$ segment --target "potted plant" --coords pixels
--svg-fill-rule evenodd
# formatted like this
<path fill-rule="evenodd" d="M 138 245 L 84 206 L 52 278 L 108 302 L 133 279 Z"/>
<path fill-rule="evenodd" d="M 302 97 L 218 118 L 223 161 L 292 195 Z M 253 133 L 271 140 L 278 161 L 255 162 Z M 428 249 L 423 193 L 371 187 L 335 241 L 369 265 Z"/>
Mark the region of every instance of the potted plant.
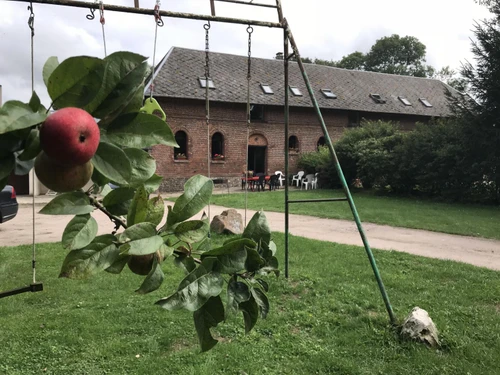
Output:
<path fill-rule="evenodd" d="M 225 160 L 225 156 L 221 154 L 214 154 L 212 158 L 214 160 Z"/>
<path fill-rule="evenodd" d="M 179 154 L 175 154 L 174 157 L 175 160 L 187 160 L 187 156 L 183 153 L 177 153 Z"/>

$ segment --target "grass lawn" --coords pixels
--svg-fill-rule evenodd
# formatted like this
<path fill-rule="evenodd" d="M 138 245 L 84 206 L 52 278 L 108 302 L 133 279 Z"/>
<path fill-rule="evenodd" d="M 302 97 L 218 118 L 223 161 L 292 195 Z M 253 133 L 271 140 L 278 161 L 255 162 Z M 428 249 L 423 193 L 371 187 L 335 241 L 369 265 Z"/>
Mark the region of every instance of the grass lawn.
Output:
<path fill-rule="evenodd" d="M 402 320 L 415 305 L 428 310 L 441 332 L 443 349 L 433 351 L 423 345 L 399 339 L 388 323 L 388 318 L 366 257 L 362 248 L 293 237 L 291 241 L 291 279 L 269 277 L 271 312 L 266 320 L 260 320 L 250 334 L 244 335 L 241 316 L 215 329 L 222 341 L 208 353 L 200 354 L 190 312 L 169 312 L 153 305 L 154 301 L 173 292 L 182 273 L 169 262 L 163 264 L 169 280 L 160 290 L 144 297 L 133 293 L 143 279 L 126 270 L 119 276 L 103 273 L 84 281 L 57 279 L 58 271 L 66 252 L 57 244 L 43 244 L 38 247 L 37 275 L 44 283 L 45 291 L 38 293 L 29 293 L 0 299 L 0 374 L 197 374 L 371 374 L 498 374 L 500 366 L 500 281 L 498 272 L 453 262 L 430 259 L 394 252 L 374 251 L 397 316 Z M 30 261 L 31 246 L 0 247 L 0 291 L 22 286 L 31 281 Z M 283 262 L 283 235 L 275 233 L 274 238 L 278 246 L 280 261 Z"/>
<path fill-rule="evenodd" d="M 408 228 L 421 229 L 454 234 L 500 239 L 500 231 L 498 227 L 500 220 L 500 207 L 465 204 L 455 204 L 436 202 L 424 199 L 391 197 L 378 195 L 368 191 L 353 191 L 353 198 L 362 221 Z M 347 202 L 324 202 L 320 203 L 298 203 L 290 204 L 290 213 L 315 216 L 325 218 L 344 219 L 353 220 L 352 214 Z M 248 192 L 248 209 L 259 210 L 284 212 L 284 190 L 269 192 Z M 319 190 L 305 191 L 290 191 L 289 199 L 310 199 L 340 197 L 345 197 L 341 190 Z M 237 208 L 245 208 L 245 194 L 235 193 L 213 195 L 211 202 L 218 205 Z"/>

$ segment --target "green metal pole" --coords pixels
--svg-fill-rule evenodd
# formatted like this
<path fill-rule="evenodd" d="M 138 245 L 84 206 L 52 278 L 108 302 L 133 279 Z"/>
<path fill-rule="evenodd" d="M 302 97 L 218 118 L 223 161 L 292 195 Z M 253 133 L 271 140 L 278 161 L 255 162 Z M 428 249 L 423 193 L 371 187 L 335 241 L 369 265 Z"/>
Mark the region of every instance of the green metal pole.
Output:
<path fill-rule="evenodd" d="M 339 162 L 325 123 L 308 77 L 300 57 L 300 55 L 289 26 L 285 18 L 283 22 L 289 40 L 294 52 L 312 102 L 324 134 L 328 147 L 348 201 L 368 257 L 375 276 L 391 322 L 392 324 L 396 324 L 396 319 L 387 293 L 379 271 L 373 254 L 369 244 L 359 216 L 352 197 Z"/>
<path fill-rule="evenodd" d="M 288 184 L 289 172 L 288 137 L 289 131 L 289 95 L 288 91 L 289 79 L 289 66 L 288 57 L 289 51 L 287 31 L 284 30 L 284 89 L 285 97 L 284 126 L 284 143 L 285 165 L 285 278 L 289 278 L 289 188 Z"/>

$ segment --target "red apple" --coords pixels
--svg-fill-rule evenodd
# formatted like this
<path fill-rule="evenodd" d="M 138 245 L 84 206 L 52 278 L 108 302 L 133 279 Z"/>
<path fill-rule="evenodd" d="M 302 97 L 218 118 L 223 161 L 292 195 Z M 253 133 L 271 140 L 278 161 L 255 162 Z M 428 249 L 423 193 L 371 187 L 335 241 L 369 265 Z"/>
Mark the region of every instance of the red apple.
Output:
<path fill-rule="evenodd" d="M 59 110 L 49 115 L 43 124 L 40 129 L 40 142 L 42 150 L 51 158 L 61 164 L 70 165 L 82 165 L 89 161 L 93 156 L 98 148 L 100 137 L 99 127 L 93 117 L 87 112 L 79 108 L 68 107 Z"/>
<path fill-rule="evenodd" d="M 80 165 L 63 165 L 54 160 L 49 157 L 42 150 L 35 160 L 35 172 L 39 180 L 49 189 L 58 192 L 68 192 L 83 188 L 90 179 L 93 171 L 93 164 L 89 161 Z"/>

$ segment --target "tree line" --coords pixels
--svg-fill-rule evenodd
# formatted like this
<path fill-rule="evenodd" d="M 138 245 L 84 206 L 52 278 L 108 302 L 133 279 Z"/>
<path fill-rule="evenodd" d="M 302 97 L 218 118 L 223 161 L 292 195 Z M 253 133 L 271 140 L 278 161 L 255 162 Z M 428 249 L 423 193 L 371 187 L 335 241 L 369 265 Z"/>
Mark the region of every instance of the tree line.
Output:
<path fill-rule="evenodd" d="M 450 106 L 454 115 L 446 119 L 434 120 L 429 123 L 418 125 L 413 132 L 401 132 L 396 123 L 364 122 L 361 127 L 348 130 L 334 146 L 348 182 L 360 179 L 365 187 L 373 187 L 399 194 L 420 194 L 450 200 L 500 204 L 500 5 L 498 1 L 478 1 L 491 11 L 491 18 L 474 24 L 474 37 L 471 48 L 476 65 L 467 62 L 462 65 L 459 78 L 467 89 L 467 94 L 450 97 Z M 321 148 L 319 152 L 304 154 L 299 161 L 299 167 L 311 172 L 320 172 L 323 177 L 323 183 L 333 187 L 338 185 L 338 179 L 327 149 Z M 372 64 L 373 56 L 357 67 L 367 69 L 367 67 L 409 73 L 421 71 L 415 61 L 411 64 L 395 59 L 390 62 L 398 62 L 391 68 L 386 64 Z M 346 63 L 358 55 L 340 60 Z M 423 48 L 416 43 L 409 43 L 417 47 L 421 53 Z M 402 38 L 392 38 L 393 42 Z"/>

